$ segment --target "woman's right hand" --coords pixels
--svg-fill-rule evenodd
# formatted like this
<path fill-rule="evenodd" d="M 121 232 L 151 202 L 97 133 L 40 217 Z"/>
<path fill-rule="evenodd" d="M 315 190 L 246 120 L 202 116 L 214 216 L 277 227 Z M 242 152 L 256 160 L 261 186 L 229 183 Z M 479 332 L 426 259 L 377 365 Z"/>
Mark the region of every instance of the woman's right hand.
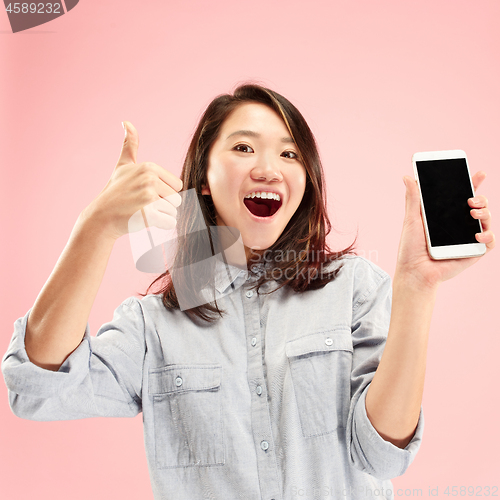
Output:
<path fill-rule="evenodd" d="M 125 136 L 121 153 L 112 175 L 106 186 L 84 211 L 82 215 L 100 226 L 103 231 L 112 238 L 116 239 L 125 234 L 142 229 L 146 226 L 154 226 L 164 229 L 171 229 L 175 226 L 177 212 L 176 208 L 181 204 L 182 199 L 178 193 L 182 188 L 182 180 L 153 162 L 144 162 L 137 164 L 137 154 L 139 142 L 138 134 L 135 128 L 130 122 L 124 121 Z"/>

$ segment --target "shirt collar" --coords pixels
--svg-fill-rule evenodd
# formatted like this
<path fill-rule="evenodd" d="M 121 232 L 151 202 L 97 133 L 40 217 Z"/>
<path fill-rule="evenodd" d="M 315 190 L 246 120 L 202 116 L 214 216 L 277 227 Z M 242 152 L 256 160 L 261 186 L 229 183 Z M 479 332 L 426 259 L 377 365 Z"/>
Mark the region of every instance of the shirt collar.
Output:
<path fill-rule="evenodd" d="M 248 271 L 232 265 L 225 263 L 221 258 L 216 258 L 215 272 L 215 276 L 214 280 L 215 284 L 215 289 L 221 294 L 225 293 L 228 289 L 240 275 L 245 278 L 247 277 Z"/>

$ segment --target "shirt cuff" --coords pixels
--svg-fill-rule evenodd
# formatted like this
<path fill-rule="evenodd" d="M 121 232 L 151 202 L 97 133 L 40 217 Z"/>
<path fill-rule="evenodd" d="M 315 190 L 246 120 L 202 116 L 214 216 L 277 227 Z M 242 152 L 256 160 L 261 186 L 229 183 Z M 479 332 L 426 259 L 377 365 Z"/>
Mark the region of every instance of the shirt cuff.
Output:
<path fill-rule="evenodd" d="M 14 333 L 7 351 L 2 360 L 2 370 L 6 384 L 9 390 L 18 394 L 40 398 L 48 398 L 56 395 L 68 388 L 74 387 L 81 383 L 88 374 L 91 350 L 89 328 L 87 324 L 83 338 L 80 344 L 66 359 L 57 371 L 47 370 L 36 365 L 29 360 L 25 346 L 25 335 L 27 323 L 31 308 L 24 317 L 18 319 L 14 324 Z"/>
<path fill-rule="evenodd" d="M 361 469 L 370 474 L 380 479 L 390 479 L 402 475 L 413 461 L 421 444 L 424 426 L 423 410 L 421 406 L 418 423 L 412 439 L 404 449 L 398 447 L 392 443 L 383 439 L 373 426 L 367 415 L 365 402 L 369 384 L 362 393 L 356 405 L 354 412 L 352 442 L 352 446 L 361 464 Z"/>

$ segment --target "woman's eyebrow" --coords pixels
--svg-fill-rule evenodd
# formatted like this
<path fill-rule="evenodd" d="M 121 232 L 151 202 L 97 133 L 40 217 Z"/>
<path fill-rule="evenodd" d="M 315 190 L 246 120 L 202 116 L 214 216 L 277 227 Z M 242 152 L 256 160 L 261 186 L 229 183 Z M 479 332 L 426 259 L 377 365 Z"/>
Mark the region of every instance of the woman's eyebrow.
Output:
<path fill-rule="evenodd" d="M 232 137 L 236 135 L 240 135 L 252 137 L 256 138 L 260 138 L 261 134 L 251 130 L 239 130 L 230 134 L 226 139 L 227 140 Z M 290 137 L 283 137 L 280 142 L 287 143 L 294 143 L 293 139 Z"/>

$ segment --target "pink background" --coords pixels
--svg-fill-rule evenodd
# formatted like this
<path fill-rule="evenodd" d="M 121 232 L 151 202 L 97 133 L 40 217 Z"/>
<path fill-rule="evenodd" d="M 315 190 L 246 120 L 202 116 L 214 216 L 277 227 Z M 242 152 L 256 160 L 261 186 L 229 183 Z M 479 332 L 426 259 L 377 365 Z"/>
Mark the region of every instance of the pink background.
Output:
<path fill-rule="evenodd" d="M 276 1 L 81 1 L 69 14 L 23 33 L 12 34 L 5 11 L 0 11 L 0 156 L 1 278 L 0 353 L 5 353 L 12 333 L 12 323 L 32 306 L 64 246 L 79 212 L 105 187 L 118 157 L 123 139 L 122 120 L 132 121 L 141 136 L 138 161 L 153 161 L 179 175 L 185 151 L 200 114 L 212 98 L 251 78 L 287 96 L 303 112 L 318 140 L 326 172 L 332 223 L 340 232 L 331 234 L 334 247 L 348 244 L 359 229 L 359 252 L 393 274 L 404 209 L 403 175 L 412 174 L 411 155 L 418 150 L 465 149 L 472 172 L 483 169 L 489 174 L 481 191 L 491 198 L 491 209 L 497 212 L 499 187 L 498 151 L 500 104 L 499 92 L 500 4 L 497 0 L 407 2 L 382 0 Z M 414 487 L 428 497 L 430 488 L 438 488 L 442 499 L 445 486 L 485 487 L 500 486 L 498 370 L 499 337 L 493 311 L 498 309 L 499 249 L 441 288 L 432 322 L 424 398 L 425 438 L 418 456 L 405 475 L 394 480 L 396 497 L 410 496 Z M 0 383 L 0 497 L 10 500 L 152 498 L 142 438 L 142 419 L 91 419 L 68 422 L 35 423 L 15 417 L 8 408 L 6 386 Z M 127 236 L 118 240 L 89 321 L 93 335 L 125 298 L 145 289 L 153 277 L 135 271 Z"/>

